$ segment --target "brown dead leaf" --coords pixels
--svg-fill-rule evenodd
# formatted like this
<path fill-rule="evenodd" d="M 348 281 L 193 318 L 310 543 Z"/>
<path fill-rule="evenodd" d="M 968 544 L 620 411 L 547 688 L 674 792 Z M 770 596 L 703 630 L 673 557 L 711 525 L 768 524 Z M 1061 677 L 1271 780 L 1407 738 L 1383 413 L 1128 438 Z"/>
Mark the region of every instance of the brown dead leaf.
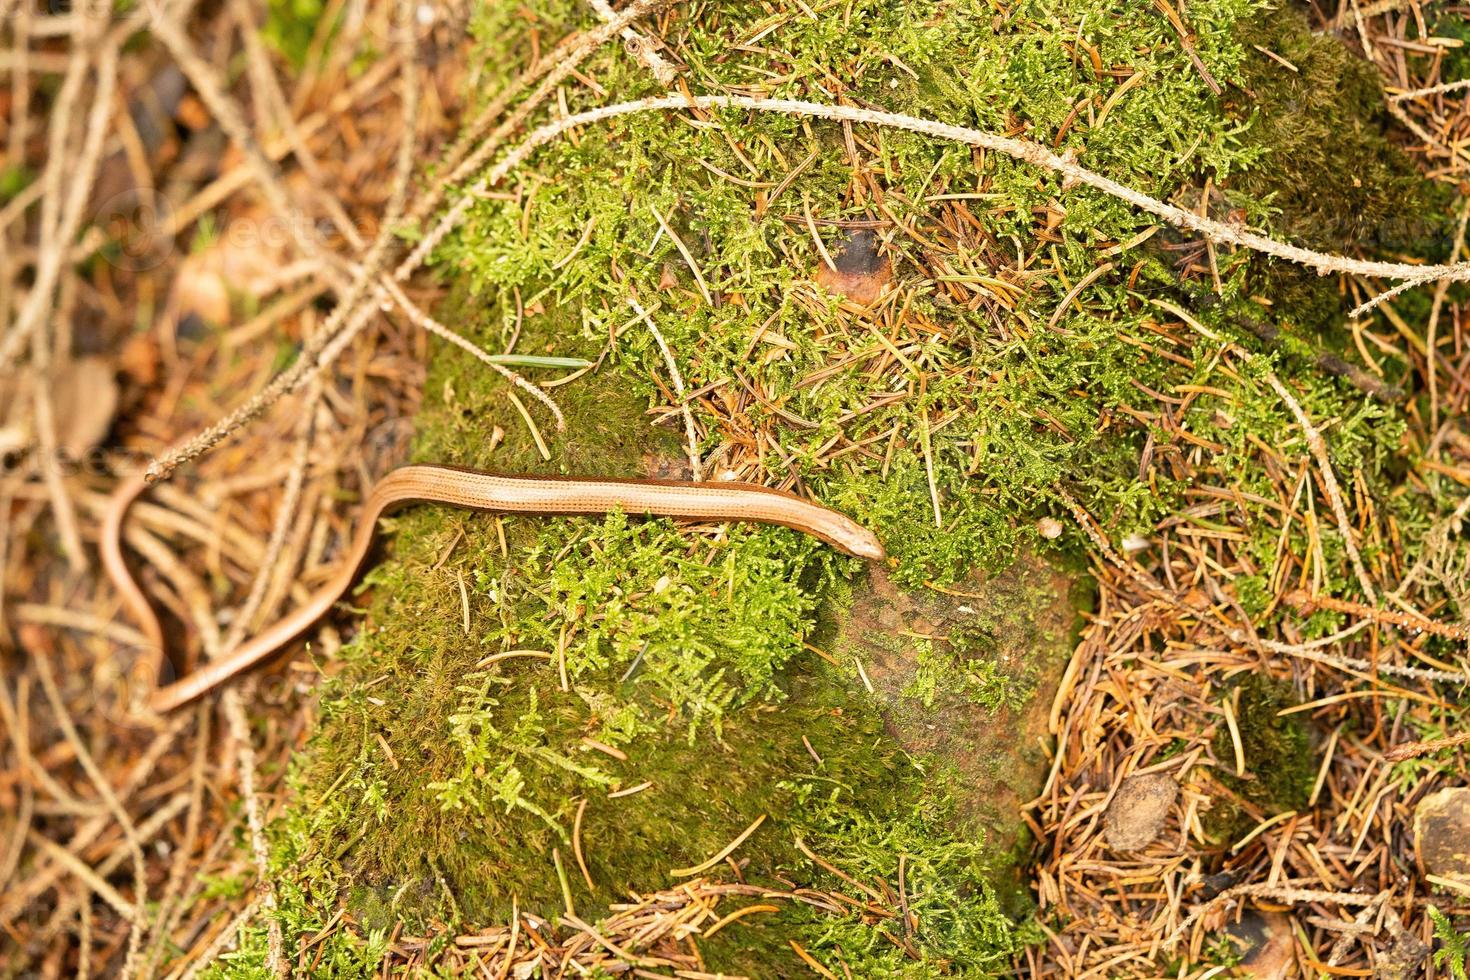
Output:
<path fill-rule="evenodd" d="M 118 403 L 119 391 L 112 365 L 101 357 L 86 357 L 57 364 L 43 382 L 48 385 L 55 419 L 57 448 L 68 459 L 79 460 L 103 442 L 112 425 Z M 37 378 L 27 374 L 12 374 L 0 381 L 0 403 L 5 406 L 3 421 L 0 425 L 0 453 L 20 452 L 35 445 L 36 436 L 34 412 Z"/>
<path fill-rule="evenodd" d="M 234 217 L 219 236 L 205 248 L 186 257 L 180 266 L 174 282 L 172 300 L 178 317 L 196 316 L 209 323 L 224 324 L 231 322 L 232 298 L 236 296 L 268 297 L 281 286 L 287 262 L 286 255 L 287 235 L 275 220 L 261 210 Z"/>
<path fill-rule="evenodd" d="M 118 404 L 119 391 L 113 366 L 106 359 L 99 357 L 85 357 L 65 363 L 53 375 L 51 392 L 58 430 L 57 434 L 60 447 L 74 459 L 78 459 L 102 443 L 112 425 Z"/>

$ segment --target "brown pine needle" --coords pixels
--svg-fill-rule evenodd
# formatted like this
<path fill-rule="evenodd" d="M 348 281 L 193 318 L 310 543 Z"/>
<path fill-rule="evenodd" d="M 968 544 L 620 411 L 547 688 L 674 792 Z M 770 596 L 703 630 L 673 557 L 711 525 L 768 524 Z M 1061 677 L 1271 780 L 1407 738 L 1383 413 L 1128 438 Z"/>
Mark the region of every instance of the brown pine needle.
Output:
<path fill-rule="evenodd" d="M 517 396 L 514 391 L 507 390 L 506 395 L 520 414 L 528 429 L 543 461 L 550 461 L 551 454 L 534 420 L 524 404 Z"/>
<path fill-rule="evenodd" d="M 719 864 L 729 856 L 763 824 L 766 819 L 766 814 L 762 814 L 738 836 L 719 852 L 705 861 L 691 867 L 670 870 L 670 875 L 674 877 L 691 877 L 702 873 Z"/>
<path fill-rule="evenodd" d="M 801 959 L 814 971 L 828 980 L 839 980 L 834 974 L 813 957 L 794 939 L 788 939 L 789 944 Z"/>
<path fill-rule="evenodd" d="M 714 301 L 702 275 L 700 269 L 691 252 L 681 239 L 674 232 L 664 217 L 658 210 L 656 206 L 650 205 L 650 210 L 664 233 L 668 235 L 690 270 L 707 305 L 714 306 Z"/>
<path fill-rule="evenodd" d="M 575 857 L 589 891 L 594 893 L 596 889 L 583 853 L 582 842 L 582 824 L 588 801 L 584 798 L 579 804 L 574 820 L 572 844 Z"/>
<path fill-rule="evenodd" d="M 760 913 L 775 913 L 780 911 L 780 907 L 772 904 L 752 904 L 737 909 L 724 916 L 703 932 L 703 937 L 707 939 L 715 934 L 728 925 L 751 914 Z"/>

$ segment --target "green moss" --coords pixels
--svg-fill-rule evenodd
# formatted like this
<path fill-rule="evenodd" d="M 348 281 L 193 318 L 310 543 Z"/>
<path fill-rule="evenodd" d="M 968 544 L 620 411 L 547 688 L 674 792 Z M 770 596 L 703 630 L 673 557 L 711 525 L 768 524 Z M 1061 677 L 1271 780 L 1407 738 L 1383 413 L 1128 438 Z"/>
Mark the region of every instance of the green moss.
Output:
<path fill-rule="evenodd" d="M 1274 213 L 1272 225 L 1279 234 L 1315 248 L 1338 248 L 1347 241 L 1381 254 L 1408 253 L 1428 257 L 1425 249 L 1440 246 L 1440 232 L 1446 230 L 1445 195 L 1423 177 L 1391 138 L 1391 124 L 1377 70 L 1336 39 L 1313 32 L 1306 16 L 1286 4 L 1243 25 L 1241 40 L 1253 48 L 1243 63 L 1239 92 L 1231 109 L 1254 117 L 1246 139 L 1262 150 L 1261 164 L 1234 175 L 1230 187 L 1269 205 Z M 1352 173 L 1343 173 L 1344 161 L 1351 161 Z M 1270 54 L 1291 63 L 1288 68 Z"/>
<path fill-rule="evenodd" d="M 1304 14 L 1286 4 L 1244 24 L 1241 39 L 1252 47 L 1243 64 L 1239 90 L 1226 97 L 1230 112 L 1252 119 L 1243 140 L 1261 153 L 1260 164 L 1238 172 L 1224 184 L 1230 195 L 1270 209 L 1269 225 L 1277 235 L 1312 248 L 1339 251 L 1358 249 L 1398 259 L 1447 260 L 1454 232 L 1450 186 L 1426 181 L 1395 140 L 1377 69 L 1350 51 L 1339 39 L 1315 33 Z M 1258 295 L 1270 298 L 1276 326 L 1340 348 L 1326 335 L 1345 324 L 1346 308 L 1337 283 L 1301 267 L 1257 256 L 1250 287 Z M 1351 173 L 1343 173 L 1344 161 L 1351 161 Z"/>
<path fill-rule="evenodd" d="M 612 371 L 593 372 L 586 380 L 554 389 L 555 398 L 565 418 L 566 434 L 557 433 L 554 418 L 522 391 L 518 395 L 527 407 L 552 457 L 545 459 L 521 413 L 506 396 L 507 386 L 472 357 L 432 356 L 425 386 L 429 406 L 419 422 L 413 451 L 415 459 L 518 473 L 623 477 L 641 475 L 651 460 L 677 459 L 684 453 L 676 429 L 649 424 L 647 393 L 614 377 Z M 489 349 L 502 350 L 513 339 L 515 352 L 529 355 L 570 358 L 591 364 L 600 358 L 607 336 L 583 329 L 575 313 L 557 306 L 527 315 L 519 332 L 514 328 L 514 300 L 509 308 L 510 320 L 502 318 L 506 308 L 477 294 L 466 283 L 459 283 L 438 315 Z M 536 381 L 550 381 L 577 373 L 573 369 L 526 372 Z"/>
<path fill-rule="evenodd" d="M 584 684 L 561 693 L 553 666 L 505 672 L 492 709 L 478 687 L 460 707 L 479 706 L 479 718 L 461 709 L 450 722 L 451 734 L 443 743 L 400 743 L 394 750 L 404 773 L 384 787 L 395 806 L 361 827 L 366 805 L 348 781 L 337 827 L 310 827 L 309 839 L 320 840 L 324 831 L 355 836 L 346 867 L 354 881 L 370 883 L 379 894 L 403 894 L 394 911 L 418 924 L 429 913 L 450 919 L 452 912 L 434 884 L 438 873 L 475 922 L 508 920 L 513 904 L 551 916 L 562 907 L 562 890 L 554 869 L 553 848 L 570 863 L 573 817 L 585 799 L 581 839 L 596 889 L 589 892 L 578 874 L 569 876 L 578 908 L 609 903 L 629 893 L 674 885 L 669 869 L 698 863 L 721 848 L 764 813 L 772 819 L 740 854 L 753 860 L 745 876 L 769 882 L 780 868 L 792 866 L 792 835 L 802 830 L 800 804 L 806 780 L 847 805 L 868 809 L 877 800 L 913 794 L 903 783 L 908 763 L 885 741 L 874 713 L 851 706 L 842 690 L 797 671 L 784 681 L 780 703 L 761 702 L 725 712 L 719 737 L 692 742 L 680 731 L 657 731 L 621 741 L 624 761 L 591 749 L 581 739 L 598 734 L 598 711 L 585 702 L 601 692 Z M 379 710 L 330 719 L 322 739 L 371 743 L 373 730 L 397 730 L 399 723 Z M 626 797 L 609 794 L 652 782 L 647 788 Z M 459 736 L 467 724 L 478 730 L 473 743 Z M 327 773 L 306 772 L 307 779 L 318 783 Z M 810 750 L 824 758 L 824 768 L 815 767 Z"/>
<path fill-rule="evenodd" d="M 1035 521 L 1067 514 L 1057 487 L 1081 501 L 1114 540 L 1173 522 L 1246 537 L 1239 550 L 1264 570 L 1284 547 L 1308 553 L 1301 521 L 1283 532 L 1258 446 L 1305 453 L 1263 372 L 1278 370 L 1314 418 L 1332 418 L 1332 459 L 1350 494 L 1375 494 L 1408 539 L 1424 520 L 1423 501 L 1393 487 L 1404 418 L 1238 327 L 1264 288 L 1284 317 L 1330 320 L 1328 299 L 1295 296 L 1245 255 L 1222 256 L 1220 292 L 1206 301 L 1153 246 L 1117 250 L 1151 223 L 1115 200 L 998 157 L 886 129 L 844 128 L 777 115 L 713 112 L 714 127 L 674 114 L 620 117 L 540 150 L 504 195 L 479 198 L 434 258 L 456 293 L 440 316 L 490 349 L 582 358 L 598 368 L 550 391 L 567 415 L 564 433 L 534 401 L 523 418 L 503 381 L 457 353 L 435 350 L 415 456 L 508 472 L 627 476 L 679 470 L 685 455 L 662 352 L 626 303 L 636 293 L 664 333 L 707 436 L 699 452 L 713 466 L 735 453 L 873 527 L 896 558 L 891 581 L 911 591 L 1009 571 L 1022 551 L 1080 568 L 1086 544 L 1078 532 L 1043 539 Z M 798 905 L 722 932 L 704 951 L 711 968 L 800 976 L 792 939 L 840 974 L 915 977 L 1000 973 L 1036 931 L 996 882 L 1020 843 L 991 844 L 960 789 L 973 772 L 896 737 L 889 704 L 806 648 L 826 646 L 818 615 L 849 622 L 861 569 L 789 530 L 738 528 L 703 534 L 662 522 L 507 519 L 425 509 L 394 519 L 395 557 L 368 578 L 372 627 L 343 652 L 344 669 L 324 684 L 320 722 L 291 773 L 291 806 L 272 832 L 288 935 L 313 933 L 344 903 L 367 936 L 327 940 L 346 965 L 369 963 L 390 923 L 497 922 L 515 905 L 556 916 L 579 808 L 593 889 L 573 869 L 566 888 L 586 919 L 627 893 L 670 885 L 669 869 L 713 855 L 762 814 L 769 818 L 737 854 L 752 881 L 845 888 L 795 848 L 798 836 L 838 869 L 898 892 L 901 860 L 916 924 L 840 916 Z M 732 1 L 694 4 L 667 20 L 667 36 L 696 92 L 759 87 L 773 95 L 845 99 L 1031 137 L 1081 154 L 1088 166 L 1161 198 L 1185 199 L 1208 174 L 1254 222 L 1289 208 L 1307 238 L 1347 199 L 1308 196 L 1278 174 L 1296 133 L 1276 110 L 1317 92 L 1269 89 L 1251 43 L 1297 52 L 1317 82 L 1346 67 L 1254 0 L 1194 0 L 1187 11 L 1197 51 L 1233 94 L 1217 99 L 1156 9 L 1091 0 L 1014 3 L 852 0 L 840 18 Z M 1017 728 L 1072 630 L 1070 618 L 1005 666 L 992 657 L 996 623 L 980 614 L 970 628 L 941 630 L 915 653 L 881 625 L 868 631 L 876 652 L 913 660 L 907 706 L 959 706 L 999 741 L 1035 746 Z M 880 218 L 902 305 L 858 316 L 810 284 L 819 262 L 807 213 L 824 221 Z M 1300 721 L 1276 716 L 1286 695 L 1247 680 L 1238 714 L 1254 779 L 1226 788 L 1254 809 L 1296 806 L 1312 760 Z M 519 7 L 486 2 L 476 17 L 488 92 L 521 69 L 529 30 L 545 38 L 592 23 L 585 3 L 541 0 Z M 602 91 L 568 87 L 568 111 L 655 92 L 647 71 L 611 44 L 583 65 Z M 1240 490 L 1240 515 L 1228 524 L 1188 504 L 1189 457 L 1202 454 Z M 1179 303 L 1259 356 L 1240 369 L 1222 365 L 1216 344 L 1176 326 L 1153 300 Z M 1333 527 L 1316 528 L 1324 591 L 1354 589 Z M 1363 210 L 1407 176 L 1373 157 Z M 1268 615 L 1263 579 L 1249 574 L 1230 584 L 1250 612 Z M 1344 152 L 1368 152 L 1384 138 L 1365 120 Z M 688 251 L 711 295 L 706 300 L 666 224 Z M 1103 260 L 1117 266 L 1059 305 Z M 810 154 L 811 162 L 773 205 L 770 195 Z"/>
<path fill-rule="evenodd" d="M 956 693 L 956 682 L 958 678 L 958 692 L 969 702 L 992 712 L 1004 706 L 1023 706 L 1035 691 L 1034 679 L 1024 675 L 1014 676 L 1007 673 L 991 659 L 985 657 L 986 648 L 993 645 L 993 640 L 982 632 L 977 635 L 960 633 L 950 638 L 947 650 L 936 650 L 932 641 L 922 640 L 917 644 L 918 673 L 904 693 L 931 707 L 941 690 L 947 694 Z"/>
<path fill-rule="evenodd" d="M 1467 958 L 1470 958 L 1470 935 L 1459 933 L 1450 918 L 1438 909 L 1431 906 L 1428 910 L 1430 920 L 1433 922 L 1435 936 L 1441 947 L 1435 951 L 1434 962 L 1436 966 L 1444 969 L 1456 980 L 1465 980 L 1470 974 L 1467 970 Z"/>
<path fill-rule="evenodd" d="M 1204 820 L 1206 832 L 1219 843 L 1229 845 L 1267 816 L 1306 807 L 1317 769 L 1310 733 L 1298 714 L 1281 715 L 1282 711 L 1298 704 L 1291 686 L 1256 673 L 1244 677 L 1233 691 L 1224 692 L 1224 696 L 1233 698 L 1246 775 L 1234 774 L 1235 749 L 1229 727 L 1221 723 L 1211 748 L 1222 766 L 1212 774 L 1227 792 L 1217 795 Z"/>
<path fill-rule="evenodd" d="M 914 807 L 904 800 L 897 806 L 850 807 L 834 796 L 814 817 L 813 837 L 819 853 L 836 853 L 841 870 L 859 880 L 903 885 L 910 922 L 878 923 L 806 913 L 799 934 L 828 963 L 846 967 L 854 976 L 881 978 L 925 978 L 943 976 L 984 976 L 1009 974 L 1012 957 L 1028 943 L 1041 940 L 1040 930 L 1024 919 L 1019 927 L 997 893 L 994 857 L 979 840 L 954 835 L 955 816 L 949 804 L 926 802 Z M 916 960 L 900 947 L 904 940 L 921 954 Z"/>
<path fill-rule="evenodd" d="M 262 38 L 279 52 L 297 71 L 302 68 L 327 6 L 322 0 L 270 0 L 266 20 L 260 29 Z"/>

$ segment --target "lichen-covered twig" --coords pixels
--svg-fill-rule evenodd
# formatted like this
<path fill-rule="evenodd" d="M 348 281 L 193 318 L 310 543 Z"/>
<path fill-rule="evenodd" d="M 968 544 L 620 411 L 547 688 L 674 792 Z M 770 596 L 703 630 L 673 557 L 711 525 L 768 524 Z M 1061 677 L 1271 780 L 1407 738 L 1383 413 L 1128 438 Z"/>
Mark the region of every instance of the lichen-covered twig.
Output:
<path fill-rule="evenodd" d="M 1386 752 L 1384 758 L 1390 762 L 1398 762 L 1447 749 L 1459 747 L 1470 743 L 1470 730 L 1446 737 L 1398 745 Z"/>
<path fill-rule="evenodd" d="M 1413 632 L 1421 632 L 1461 641 L 1470 641 L 1470 629 L 1459 625 L 1442 623 L 1414 614 L 1378 609 L 1364 604 L 1327 596 L 1312 595 L 1304 591 L 1295 591 L 1284 598 L 1290 604 L 1309 614 L 1316 609 L 1325 609 L 1356 616 L 1382 624 L 1389 624 Z"/>
<path fill-rule="evenodd" d="M 1206 913 L 1238 898 L 1266 898 L 1291 905 L 1305 903 L 1327 903 L 1350 907 L 1376 906 L 1386 900 L 1387 893 L 1336 892 L 1297 887 L 1293 881 L 1273 883 L 1252 883 L 1239 885 L 1226 889 L 1192 912 L 1163 942 L 1165 948 L 1172 946 Z"/>
<path fill-rule="evenodd" d="M 641 64 L 648 68 L 658 82 L 665 87 L 671 86 L 677 77 L 677 73 L 658 53 L 652 41 L 629 26 L 623 27 L 620 33 L 630 50 Z M 606 23 L 617 19 L 617 13 L 606 0 L 588 0 L 591 6 Z"/>
<path fill-rule="evenodd" d="M 1200 234 L 1216 244 L 1240 246 L 1312 269 L 1323 275 L 1338 273 L 1425 283 L 1442 280 L 1470 282 L 1470 263 L 1433 266 L 1364 260 L 1302 248 L 1168 204 L 1086 168 L 1034 142 L 904 114 L 799 100 L 759 98 L 735 95 L 700 95 L 651 98 L 601 107 L 558 120 L 538 128 L 455 203 L 409 257 L 420 264 L 460 222 L 477 196 L 495 185 L 539 147 L 576 128 L 625 115 L 694 107 L 708 109 L 732 108 L 771 112 L 896 128 L 990 150 L 1051 171 L 1070 182 L 1088 186 L 1156 216 L 1176 226 Z"/>

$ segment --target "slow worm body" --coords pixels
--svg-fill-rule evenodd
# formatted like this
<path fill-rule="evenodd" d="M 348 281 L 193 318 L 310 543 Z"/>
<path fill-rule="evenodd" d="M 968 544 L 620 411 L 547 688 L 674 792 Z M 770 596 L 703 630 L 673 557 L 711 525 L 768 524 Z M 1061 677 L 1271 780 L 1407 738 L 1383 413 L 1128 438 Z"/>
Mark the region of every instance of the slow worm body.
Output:
<path fill-rule="evenodd" d="M 321 618 L 350 587 L 371 549 L 379 517 L 399 507 L 415 503 L 433 503 L 484 511 L 557 515 L 596 515 L 619 511 L 635 516 L 644 515 L 722 521 L 747 521 L 785 526 L 821 539 L 844 553 L 871 560 L 881 560 L 886 552 L 873 533 L 839 512 L 786 493 L 752 484 L 505 476 L 445 466 L 411 464 L 392 471 L 374 487 L 364 506 L 345 561 L 330 581 L 312 595 L 308 601 L 222 657 L 208 663 L 179 680 L 157 688 L 148 703 L 154 711 L 165 712 L 193 700 L 281 648 Z M 127 609 L 151 644 L 160 670 L 165 662 L 163 629 L 157 614 L 129 570 L 122 553 L 123 523 L 131 503 L 147 488 L 141 476 L 127 478 L 112 494 L 101 529 L 100 548 L 103 565 Z"/>

